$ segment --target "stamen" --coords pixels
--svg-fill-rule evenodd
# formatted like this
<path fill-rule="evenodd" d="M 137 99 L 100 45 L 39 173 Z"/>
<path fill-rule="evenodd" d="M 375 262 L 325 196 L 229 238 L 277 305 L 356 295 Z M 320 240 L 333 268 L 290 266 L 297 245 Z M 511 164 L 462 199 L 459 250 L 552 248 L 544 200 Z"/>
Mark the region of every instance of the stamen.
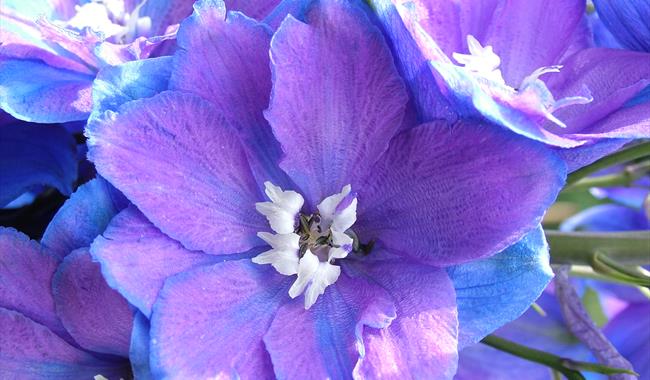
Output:
<path fill-rule="evenodd" d="M 277 234 L 259 231 L 258 236 L 272 248 L 251 260 L 258 264 L 271 264 L 280 274 L 298 276 L 289 290 L 289 296 L 293 298 L 305 293 L 305 308 L 310 308 L 329 285 L 333 284 L 339 277 L 341 269 L 335 264 L 336 260 L 344 259 L 354 249 L 355 241 L 351 236 L 356 236 L 350 228 L 356 220 L 356 211 L 357 203 L 356 194 L 352 193 L 350 185 L 345 186 L 340 193 L 327 197 L 317 206 L 318 212 L 308 215 L 299 213 L 304 203 L 302 195 L 292 191 L 285 191 L 269 182 L 265 182 L 265 191 L 271 202 L 256 202 L 256 209 L 266 217 L 271 227 Z"/>

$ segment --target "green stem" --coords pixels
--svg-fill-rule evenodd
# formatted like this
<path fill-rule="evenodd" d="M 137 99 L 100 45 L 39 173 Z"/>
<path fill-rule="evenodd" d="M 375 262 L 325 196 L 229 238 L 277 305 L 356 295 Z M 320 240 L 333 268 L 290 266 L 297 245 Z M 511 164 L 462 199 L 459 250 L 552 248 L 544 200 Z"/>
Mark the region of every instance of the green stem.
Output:
<path fill-rule="evenodd" d="M 508 340 L 493 335 L 489 335 L 481 340 L 482 343 L 499 350 L 527 360 L 547 366 L 563 374 L 568 380 L 584 380 L 585 378 L 579 371 L 567 368 L 563 364 L 564 359 L 558 356 L 524 346 Z"/>
<path fill-rule="evenodd" d="M 561 192 L 567 193 L 587 190 L 593 187 L 627 186 L 629 185 L 641 176 L 641 172 L 637 175 L 633 175 L 626 171 L 620 172 L 622 173 L 585 178 L 565 187 Z"/>
<path fill-rule="evenodd" d="M 593 268 L 589 266 L 577 265 L 572 265 L 570 270 L 569 275 L 573 277 L 592 279 L 600 281 L 605 282 L 621 285 L 628 286 L 635 288 L 647 298 L 650 299 L 650 290 L 634 283 L 596 272 Z"/>
<path fill-rule="evenodd" d="M 544 365 L 562 374 L 569 380 L 582 380 L 586 378 L 579 371 L 584 371 L 610 375 L 626 373 L 639 376 L 635 373 L 624 369 L 614 368 L 595 363 L 584 362 L 576 361 L 538 350 L 492 335 L 489 335 L 481 340 L 482 343 L 499 350 L 530 361 Z"/>
<path fill-rule="evenodd" d="M 567 178 L 567 187 L 590 175 L 605 168 L 644 157 L 650 156 L 650 142 L 645 142 L 620 151 L 600 159 L 587 166 L 573 172 Z"/>
<path fill-rule="evenodd" d="M 549 244 L 552 264 L 568 264 L 591 265 L 594 254 L 598 251 L 606 253 L 608 257 L 623 265 L 650 265 L 650 231 L 612 232 L 565 232 L 553 230 L 545 230 L 546 236 Z"/>

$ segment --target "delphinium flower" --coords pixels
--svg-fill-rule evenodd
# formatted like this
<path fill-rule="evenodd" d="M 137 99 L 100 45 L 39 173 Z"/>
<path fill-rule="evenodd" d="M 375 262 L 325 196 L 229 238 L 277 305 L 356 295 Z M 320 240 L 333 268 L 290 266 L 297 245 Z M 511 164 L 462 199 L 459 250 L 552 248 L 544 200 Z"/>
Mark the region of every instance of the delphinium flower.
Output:
<path fill-rule="evenodd" d="M 177 38 L 179 49 L 174 55 L 167 91 L 159 93 L 138 92 L 130 85 L 126 94 L 110 94 L 111 82 L 99 83 L 108 111 L 88 124 L 89 155 L 99 171 L 134 204 L 117 215 L 90 247 L 108 282 L 151 320 L 151 367 L 155 377 L 184 378 L 226 377 L 287 378 L 407 377 L 450 378 L 455 372 L 459 340 L 479 339 L 508 310 L 490 306 L 518 296 L 519 277 L 527 279 L 537 295 L 550 278 L 543 236 L 538 230 L 512 252 L 506 250 L 499 268 L 510 268 L 514 274 L 499 281 L 471 268 L 489 268 L 491 257 L 517 242 L 536 227 L 564 180 L 564 164 L 539 143 L 517 137 L 509 131 L 469 122 L 449 125 L 443 120 L 400 131 L 408 97 L 382 34 L 369 20 L 365 3 L 341 1 L 314 2 L 300 15 L 288 16 L 273 35 L 268 27 L 236 12 L 227 13 L 221 1 L 198 1 L 193 16 L 182 23 Z M 487 282 L 500 289 L 493 303 L 473 307 L 492 314 L 459 331 L 460 293 L 470 297 Z M 122 68 L 139 74 L 140 81 L 155 77 L 150 67 L 160 64 L 160 59 Z M 519 274 L 518 260 L 530 261 L 530 278 Z M 115 91 L 125 85 L 116 80 Z"/>
<path fill-rule="evenodd" d="M 35 1 L 7 0 L 2 2 L 0 17 L 3 27 L 0 50 L 0 107 L 19 119 L 44 123 L 66 122 L 86 119 L 91 109 L 91 83 L 98 71 L 104 66 L 149 56 L 154 48 L 175 35 L 174 25 L 191 12 L 191 1 L 149 1 L 135 2 L 119 0 L 81 1 L 72 0 L 58 1 Z"/>
<path fill-rule="evenodd" d="M 593 3 L 600 18 L 621 45 L 627 49 L 639 51 L 650 52 L 650 26 L 647 21 L 650 17 L 650 3 L 642 0 L 632 0 L 623 2 L 608 0 L 593 0 Z"/>
<path fill-rule="evenodd" d="M 93 262 L 87 247 L 104 228 L 112 216 L 127 205 L 126 200 L 107 183 L 100 179 L 95 179 L 80 187 L 59 211 L 48 228 L 40 244 L 11 228 L 0 227 L 0 379 L 91 379 L 98 375 L 111 379 L 126 378 L 146 372 L 139 367 L 147 361 L 129 364 L 129 357 L 137 354 L 130 343 L 134 323 L 133 310 L 125 299 L 107 285 L 101 274 L 99 265 Z M 134 330 L 134 337 L 138 337 L 139 330 Z"/>
<path fill-rule="evenodd" d="M 496 1 L 477 3 L 470 1 L 401 1 L 379 0 L 372 2 L 380 20 L 398 43 L 395 49 L 402 51 L 401 46 L 411 46 L 407 53 L 401 55 L 403 71 L 410 73 L 419 87 L 426 87 L 428 96 L 417 95 L 415 105 L 420 117 L 445 116 L 450 108 L 462 118 L 484 118 L 522 135 L 557 147 L 572 171 L 618 148 L 629 139 L 648 137 L 650 133 L 647 117 L 650 105 L 644 90 L 650 83 L 650 54 L 614 49 L 588 48 L 593 44 L 585 20 L 585 2 L 581 0 L 534 1 L 518 2 Z M 445 96 L 435 96 L 437 90 Z"/>

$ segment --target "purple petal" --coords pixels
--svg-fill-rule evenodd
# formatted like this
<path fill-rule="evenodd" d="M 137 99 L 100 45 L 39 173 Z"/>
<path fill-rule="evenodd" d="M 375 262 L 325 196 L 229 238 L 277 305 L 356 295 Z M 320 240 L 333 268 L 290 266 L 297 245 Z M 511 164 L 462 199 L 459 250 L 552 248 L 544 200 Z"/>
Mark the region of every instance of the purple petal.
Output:
<path fill-rule="evenodd" d="M 72 71 L 50 67 L 39 61 L 0 58 L 0 107 L 7 112 L 22 120 L 44 123 L 55 123 L 86 119 L 91 109 L 91 84 L 94 77 Z"/>
<path fill-rule="evenodd" d="M 567 169 L 569 173 L 579 169 L 609 154 L 613 153 L 630 141 L 627 139 L 605 139 L 595 141 L 589 144 L 569 149 L 557 148 L 554 149 L 567 165 Z"/>
<path fill-rule="evenodd" d="M 53 280 L 52 287 L 57 313 L 66 329 L 79 345 L 91 351 L 128 357 L 130 337 L 133 324 L 133 311 L 125 299 L 107 285 L 101 273 L 99 264 L 93 262 L 87 248 L 82 248 L 68 255 L 58 268 Z"/>
<path fill-rule="evenodd" d="M 650 52 L 650 27 L 647 22 L 650 18 L 650 3 L 643 0 L 629 0 L 624 2 L 608 0 L 595 0 L 594 4 L 599 15 L 603 22 L 611 32 L 615 35 L 616 39 L 630 49 L 640 51 Z"/>
<path fill-rule="evenodd" d="M 562 54 L 568 48 L 572 35 L 576 30 L 585 12 L 585 2 L 581 0 L 534 0 L 530 1 L 509 1 L 497 9 L 492 19 L 483 44 L 493 46 L 495 53 L 501 57 L 501 69 L 506 82 L 514 86 L 522 82 L 524 78 L 540 67 L 557 64 Z M 556 99 L 562 98 L 554 93 Z M 466 3 L 471 7 L 471 2 Z"/>
<path fill-rule="evenodd" d="M 55 257 L 42 250 L 38 243 L 30 240 L 27 236 L 13 229 L 0 227 L 0 307 L 16 311 L 37 322 L 44 325 L 61 336 L 68 336 L 55 311 L 55 303 L 52 295 L 51 284 L 58 262 Z"/>
<path fill-rule="evenodd" d="M 354 278 L 343 272 L 334 285 L 331 285 L 309 310 L 305 310 L 303 300 L 298 298 L 281 306 L 264 338 L 265 345 L 271 357 L 276 377 L 286 379 L 314 379 L 333 378 L 337 379 L 350 378 L 360 359 L 364 356 L 363 339 L 364 326 L 382 328 L 388 325 L 395 316 L 395 307 L 390 297 L 381 287 L 361 277 Z"/>
<path fill-rule="evenodd" d="M 190 15 L 192 11 L 193 0 L 157 0 L 159 1 L 143 2 L 138 1 L 135 3 L 143 4 L 140 13 L 141 17 L 148 17 L 151 19 L 152 23 L 151 27 L 152 35 L 160 35 L 164 34 L 170 25 L 177 24 Z"/>
<path fill-rule="evenodd" d="M 562 70 L 558 73 L 548 76 L 546 83 L 556 99 L 577 94 L 585 88 L 589 90 L 593 99 L 591 103 L 580 106 L 568 107 L 553 113 L 569 127 L 557 132 L 579 134 L 586 137 L 591 134 L 597 135 L 611 130 L 615 131 L 621 128 L 625 131 L 635 130 L 644 131 L 646 136 L 650 136 L 650 130 L 647 119 L 647 106 L 642 104 L 629 107 L 623 107 L 650 83 L 650 54 L 620 50 L 595 48 L 584 50 L 574 55 L 564 62 Z M 627 126 L 620 122 L 630 122 L 632 117 L 639 121 L 645 120 L 645 127 L 633 125 Z M 613 114 L 617 116 L 608 122 L 604 119 Z M 639 110 L 645 110 L 645 114 L 638 114 Z M 619 136 L 625 138 L 625 134 Z"/>
<path fill-rule="evenodd" d="M 268 27 L 238 13 L 227 13 L 220 0 L 203 0 L 196 3 L 194 14 L 182 24 L 178 34 L 179 49 L 175 54 L 170 89 L 194 93 L 213 103 L 227 123 L 238 131 L 243 140 L 253 171 L 261 184 L 267 179 L 280 186 L 287 187 L 286 174 L 282 173 L 278 166 L 282 151 L 263 115 L 263 110 L 267 108 L 271 91 L 271 72 L 269 66 L 269 48 L 271 33 Z"/>
<path fill-rule="evenodd" d="M 76 145 L 73 138 L 64 128 L 54 125 L 38 125 L 14 120 L 12 123 L 0 126 L 0 208 L 4 206 L 35 186 L 53 186 L 61 193 L 67 195 L 71 193 L 77 176 Z"/>
<path fill-rule="evenodd" d="M 76 249 L 89 246 L 96 237 L 102 233 L 110 221 L 116 214 L 127 206 L 128 202 L 123 195 L 107 182 L 101 178 L 96 178 L 79 187 L 58 211 L 44 233 L 41 244 L 46 247 L 56 256 L 61 259 Z"/>
<path fill-rule="evenodd" d="M 164 92 L 151 98 L 132 101 L 121 107 L 118 113 L 107 112 L 102 120 L 89 125 L 86 133 L 89 138 L 89 157 L 96 165 L 98 172 L 118 188 L 158 227 L 166 234 L 180 241 L 189 250 L 200 250 L 213 254 L 226 254 L 246 251 L 260 243 L 255 234 L 268 228 L 264 217 L 256 212 L 254 204 L 263 199 L 253 178 L 242 146 L 234 131 L 225 123 L 221 114 L 210 104 L 195 95 L 172 92 Z"/>
<path fill-rule="evenodd" d="M 40 379 L 66 380 L 71 379 L 90 379 L 99 374 L 109 378 L 127 378 L 129 374 L 129 365 L 127 360 L 112 362 L 100 360 L 84 351 L 75 348 L 67 343 L 44 326 L 35 322 L 21 314 L 0 307 L 0 346 L 2 350 L 0 354 L 0 377 L 4 379 L 17 379 L 21 380 Z"/>
<path fill-rule="evenodd" d="M 386 379 L 421 378 L 436 379 L 451 378 L 456 371 L 458 323 L 453 285 L 444 270 L 422 265 L 406 263 L 400 260 L 379 263 L 370 267 L 368 274 L 389 292 L 395 301 L 397 318 L 385 329 L 368 329 L 364 331 L 363 339 L 367 354 L 358 368 L 362 377 L 370 379 L 379 378 Z"/>
<path fill-rule="evenodd" d="M 276 273 L 273 268 L 259 266 L 247 260 L 220 263 L 187 271 L 167 280 L 155 305 L 151 322 L 151 364 L 154 377 L 191 378 L 225 377 L 246 378 L 273 378 L 273 368 L 269 357 L 264 348 L 262 337 L 266 331 L 280 302 L 288 297 L 287 292 L 291 279 Z"/>
<path fill-rule="evenodd" d="M 280 165 L 302 189 L 302 193 L 313 205 L 350 183 L 355 190 L 359 183 L 358 178 L 366 174 L 387 146 L 390 139 L 400 126 L 407 97 L 392 60 L 391 55 L 379 30 L 371 24 L 364 12 L 355 5 L 345 2 L 325 1 L 310 9 L 306 15 L 307 25 L 289 16 L 282 24 L 274 36 L 271 51 L 274 85 L 270 109 L 265 113 L 286 154 Z"/>
<path fill-rule="evenodd" d="M 419 126 L 401 134 L 392 141 L 389 149 L 359 190 L 359 209 L 355 231 L 363 241 L 378 239 L 394 252 L 436 265 L 452 265 L 495 254 L 518 241 L 526 233 L 538 225 L 545 211 L 553 201 L 564 182 L 565 174 L 564 164 L 540 144 L 520 138 L 510 132 L 495 126 L 466 123 L 449 127 L 443 123 L 432 123 Z"/>
<path fill-rule="evenodd" d="M 148 317 L 151 313 L 151 308 L 166 278 L 170 276 L 200 265 L 215 262 L 214 256 L 188 251 L 179 244 L 162 233 L 145 218 L 138 210 L 131 206 L 116 216 L 111 222 L 103 234 L 96 239 L 90 249 L 92 256 L 101 263 L 103 275 L 110 286 L 118 291 L 132 304 Z"/>
<path fill-rule="evenodd" d="M 605 334 L 624 357 L 630 361 L 635 371 L 640 374 L 640 379 L 650 378 L 650 362 L 647 355 L 650 350 L 650 317 L 650 304 L 645 300 L 644 302 L 631 305 L 625 309 L 606 325 L 604 332 Z"/>

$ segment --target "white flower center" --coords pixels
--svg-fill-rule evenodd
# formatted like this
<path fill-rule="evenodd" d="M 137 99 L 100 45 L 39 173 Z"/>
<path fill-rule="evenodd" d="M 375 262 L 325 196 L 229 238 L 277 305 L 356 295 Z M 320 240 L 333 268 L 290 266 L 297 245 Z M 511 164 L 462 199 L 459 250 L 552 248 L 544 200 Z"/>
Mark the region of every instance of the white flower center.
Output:
<path fill-rule="evenodd" d="M 268 219 L 271 229 L 277 233 L 259 232 L 258 236 L 270 245 L 271 249 L 251 259 L 258 264 L 271 264 L 279 273 L 289 276 L 297 274 L 297 278 L 289 290 L 290 297 L 294 298 L 305 292 L 305 308 L 309 309 L 316 301 L 319 295 L 323 294 L 326 288 L 337 280 L 341 270 L 339 266 L 334 265 L 336 260 L 345 258 L 353 249 L 354 239 L 349 235 L 350 229 L 356 220 L 357 200 L 355 194 L 351 194 L 351 185 L 344 186 L 341 192 L 327 197 L 317 206 L 318 212 L 310 215 L 300 214 L 304 201 L 303 196 L 293 191 L 285 191 L 269 182 L 265 182 L 265 192 L 271 201 L 256 203 L 256 209 Z"/>
<path fill-rule="evenodd" d="M 123 0 L 93 0 L 82 5 L 75 6 L 76 14 L 62 26 L 80 30 L 87 28 L 102 34 L 105 39 L 112 38 L 117 42 L 124 43 L 130 42 L 139 36 L 147 36 L 151 30 L 151 19 L 148 17 L 140 17 L 139 12 L 147 0 L 143 0 L 131 13 L 127 13 L 125 9 L 125 5 Z"/>
<path fill-rule="evenodd" d="M 501 97 L 505 96 L 511 99 L 516 98 L 516 103 L 526 108 L 530 111 L 538 112 L 539 114 L 562 128 L 567 127 L 562 121 L 553 116 L 552 112 L 565 107 L 578 104 L 587 104 L 594 99 L 590 96 L 577 96 L 567 97 L 559 100 L 555 100 L 547 86 L 539 77 L 544 74 L 554 72 L 559 72 L 562 66 L 558 65 L 543 67 L 539 68 L 523 79 L 522 83 L 516 88 L 509 86 L 505 81 L 499 68 L 501 61 L 500 57 L 494 52 L 492 46 L 483 47 L 475 37 L 468 35 L 467 41 L 470 54 L 453 53 L 453 58 L 468 71 L 474 75 L 478 80 L 486 81 L 493 87 L 491 90 Z"/>

